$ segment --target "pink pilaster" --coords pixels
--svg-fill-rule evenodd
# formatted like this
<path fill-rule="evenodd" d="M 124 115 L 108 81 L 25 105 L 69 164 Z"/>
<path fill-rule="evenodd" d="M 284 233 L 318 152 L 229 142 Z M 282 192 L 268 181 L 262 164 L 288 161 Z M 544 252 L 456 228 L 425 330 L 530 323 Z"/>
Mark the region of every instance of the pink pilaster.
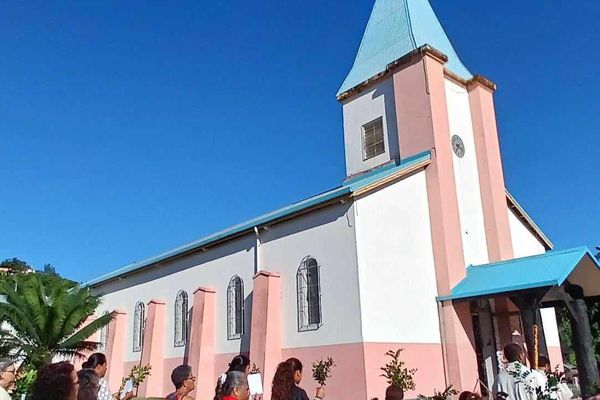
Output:
<path fill-rule="evenodd" d="M 481 77 L 475 77 L 469 82 L 468 89 L 477 159 L 480 186 L 488 251 L 490 262 L 512 259 L 513 255 L 512 243 L 508 217 L 508 211 L 503 173 L 494 107 L 493 94 L 495 88 L 494 84 Z"/>
<path fill-rule="evenodd" d="M 130 372 L 124 370 L 124 359 L 127 328 L 127 312 L 120 310 L 115 310 L 113 320 L 109 323 L 106 350 L 106 356 L 109 362 L 108 364 L 107 379 L 111 392 L 115 393 L 120 387 L 122 378 Z"/>
<path fill-rule="evenodd" d="M 151 300 L 148 304 L 140 366 L 151 365 L 152 369 L 151 374 L 139 388 L 139 397 L 159 397 L 164 396 L 163 379 L 163 366 L 165 342 L 165 332 L 166 326 L 165 322 L 166 305 L 164 301 L 160 300 Z"/>
<path fill-rule="evenodd" d="M 269 390 L 276 368 L 282 357 L 281 340 L 281 286 L 279 274 L 260 270 L 253 278 L 252 317 L 251 326 L 250 359 L 261 369 L 263 378 L 263 385 L 265 389 L 264 400 L 269 400 L 271 395 Z"/>
<path fill-rule="evenodd" d="M 432 151 L 432 162 L 426 169 L 427 187 L 431 230 L 438 295 L 448 295 L 451 290 L 466 274 L 453 163 L 449 129 L 448 110 L 446 101 L 444 68 L 445 56 L 429 49 L 423 49 L 393 74 L 401 157 L 406 157 L 427 150 Z M 442 336 L 442 347 L 445 364 L 447 382 L 460 390 L 471 390 L 478 377 L 476 355 L 472 337 L 473 333 L 468 304 L 444 303 L 440 305 L 439 313 Z"/>
<path fill-rule="evenodd" d="M 199 377 L 196 382 L 195 398 L 202 399 L 211 399 L 214 395 L 214 389 L 215 383 L 213 380 L 215 374 L 214 369 L 215 360 L 216 316 L 216 298 L 215 290 L 201 287 L 194 292 L 194 301 L 192 310 L 191 329 L 191 336 L 189 346 L 189 363 L 195 376 Z"/>

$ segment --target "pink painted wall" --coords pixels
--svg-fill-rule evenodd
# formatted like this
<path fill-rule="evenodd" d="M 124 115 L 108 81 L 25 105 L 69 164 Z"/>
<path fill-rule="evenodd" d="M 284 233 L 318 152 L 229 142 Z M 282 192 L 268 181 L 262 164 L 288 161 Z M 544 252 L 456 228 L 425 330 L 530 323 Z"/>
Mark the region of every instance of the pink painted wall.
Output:
<path fill-rule="evenodd" d="M 147 312 L 147 316 L 145 328 L 141 360 L 141 365 L 151 365 L 152 369 L 151 374 L 141 386 L 140 384 L 139 392 L 141 396 L 151 397 L 160 396 L 164 393 L 163 385 L 164 365 L 163 367 L 164 356 L 166 325 L 165 327 L 166 309 L 166 305 L 164 301 L 160 300 L 152 300 L 148 303 Z"/>
<path fill-rule="evenodd" d="M 276 368 L 282 357 L 281 340 L 281 279 L 278 273 L 264 271 L 260 271 L 254 276 L 254 281 L 251 330 L 250 353 L 250 358 L 261 370 L 264 384 L 272 381 Z M 264 400 L 270 400 L 270 390 L 263 395 Z"/>
<path fill-rule="evenodd" d="M 397 350 L 399 347 L 404 349 L 401 355 L 401 360 L 405 362 L 407 367 L 417 369 L 415 376 L 416 390 L 405 393 L 405 398 L 415 398 L 420 394 L 429 395 L 433 394 L 433 389 L 443 390 L 445 386 L 443 362 L 442 349 L 441 344 L 411 343 L 405 343 L 401 344 L 393 343 L 365 343 L 364 347 L 367 391 L 366 399 L 377 397 L 381 399 L 385 397 L 385 391 L 388 385 L 385 379 L 379 375 L 383 372 L 379 369 L 390 360 L 384 354 L 389 350 Z"/>
<path fill-rule="evenodd" d="M 484 84 L 476 78 L 468 85 L 468 93 L 472 119 L 474 138 L 477 156 L 478 171 L 488 251 L 490 262 L 505 260 L 513 258 L 512 240 L 509 226 L 508 213 L 502 164 L 497 129 L 493 97 L 493 89 Z"/>
<path fill-rule="evenodd" d="M 120 310 L 115 310 L 114 318 L 109 325 L 107 343 L 106 354 L 109 364 L 107 374 L 109 387 L 113 393 L 117 391 L 121 384 L 123 377 L 130 372 L 124 369 L 124 360 L 127 326 L 127 312 Z"/>
<path fill-rule="evenodd" d="M 432 161 L 426 170 L 428 198 L 437 288 L 439 295 L 448 295 L 451 290 L 466 274 L 453 163 L 453 155 L 450 139 L 443 61 L 431 54 L 426 53 L 416 56 L 412 62 L 393 74 L 401 157 L 406 157 L 427 150 L 432 150 Z M 470 314 L 462 305 L 456 305 L 446 302 L 440 306 L 439 311 L 447 382 L 459 389 L 471 389 L 478 378 L 477 365 Z"/>
<path fill-rule="evenodd" d="M 558 364 L 560 371 L 564 370 L 563 364 L 564 362 L 562 355 L 562 352 L 560 346 L 548 346 L 548 356 L 550 360 L 552 368 L 553 370 Z"/>
<path fill-rule="evenodd" d="M 163 361 L 164 370 L 163 377 L 163 384 L 162 382 L 164 393 L 162 394 L 166 395 L 174 391 L 175 389 L 173 384 L 170 378 L 172 370 L 178 366 L 184 364 L 184 357 L 178 357 L 176 358 L 165 358 Z"/>
<path fill-rule="evenodd" d="M 214 377 L 215 342 L 216 308 L 215 292 L 213 289 L 200 287 L 194 293 L 194 300 L 192 312 L 191 330 L 189 362 L 193 372 L 198 377 Z M 214 393 L 214 384 L 202 379 L 198 379 L 196 383 L 196 389 L 193 394 L 198 398 L 211 398 Z"/>

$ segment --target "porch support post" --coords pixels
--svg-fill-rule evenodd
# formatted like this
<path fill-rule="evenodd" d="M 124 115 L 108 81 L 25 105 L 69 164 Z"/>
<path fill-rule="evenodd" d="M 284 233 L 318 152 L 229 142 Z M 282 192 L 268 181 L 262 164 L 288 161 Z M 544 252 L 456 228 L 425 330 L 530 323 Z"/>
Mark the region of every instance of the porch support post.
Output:
<path fill-rule="evenodd" d="M 485 367 L 486 384 L 488 388 L 491 388 L 498 370 L 494 332 L 491 307 L 489 299 L 483 299 L 478 301 L 478 313 L 479 329 L 482 357 Z"/>
<path fill-rule="evenodd" d="M 534 293 L 515 297 L 510 299 L 519 307 L 527 349 L 529 363 L 531 367 L 533 367 L 534 361 L 534 325 L 538 326 L 539 337 L 543 337 L 543 330 L 541 318 L 538 319 L 540 305 L 540 300 L 544 295 L 541 293 Z M 545 346 L 545 340 L 538 340 L 538 348 L 539 352 L 547 356 L 548 352 L 547 348 Z"/>
<path fill-rule="evenodd" d="M 571 315 L 570 321 L 579 379 L 582 398 L 585 399 L 593 395 L 591 388 L 599 383 L 598 369 L 594 353 L 594 349 L 589 320 L 588 315 L 587 306 L 585 302 L 583 289 L 577 285 L 567 285 L 564 290 L 570 295 L 571 299 L 565 299 Z"/>

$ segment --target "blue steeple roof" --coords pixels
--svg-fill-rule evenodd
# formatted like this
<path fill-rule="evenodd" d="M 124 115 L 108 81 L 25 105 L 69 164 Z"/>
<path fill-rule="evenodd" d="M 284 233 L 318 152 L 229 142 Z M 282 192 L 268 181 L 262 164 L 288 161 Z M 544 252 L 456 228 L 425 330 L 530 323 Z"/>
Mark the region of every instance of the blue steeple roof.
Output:
<path fill-rule="evenodd" d="M 445 33 L 428 0 L 376 0 L 353 65 L 349 73 L 338 92 L 338 96 L 374 76 L 386 70 L 387 65 L 416 49 L 426 44 L 442 52 L 448 57 L 447 68 L 464 79 L 469 79 L 473 76 L 462 63 Z"/>

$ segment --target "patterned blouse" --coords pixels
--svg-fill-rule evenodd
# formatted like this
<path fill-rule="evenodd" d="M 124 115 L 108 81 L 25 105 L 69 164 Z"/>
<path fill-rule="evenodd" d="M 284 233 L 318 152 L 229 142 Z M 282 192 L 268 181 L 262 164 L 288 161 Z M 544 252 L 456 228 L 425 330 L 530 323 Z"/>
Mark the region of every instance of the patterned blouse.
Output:
<path fill-rule="evenodd" d="M 110 390 L 108 387 L 108 385 L 107 381 L 103 378 L 101 378 L 99 382 L 100 383 L 99 387 L 98 396 L 98 400 L 112 400 L 112 398 Z"/>

